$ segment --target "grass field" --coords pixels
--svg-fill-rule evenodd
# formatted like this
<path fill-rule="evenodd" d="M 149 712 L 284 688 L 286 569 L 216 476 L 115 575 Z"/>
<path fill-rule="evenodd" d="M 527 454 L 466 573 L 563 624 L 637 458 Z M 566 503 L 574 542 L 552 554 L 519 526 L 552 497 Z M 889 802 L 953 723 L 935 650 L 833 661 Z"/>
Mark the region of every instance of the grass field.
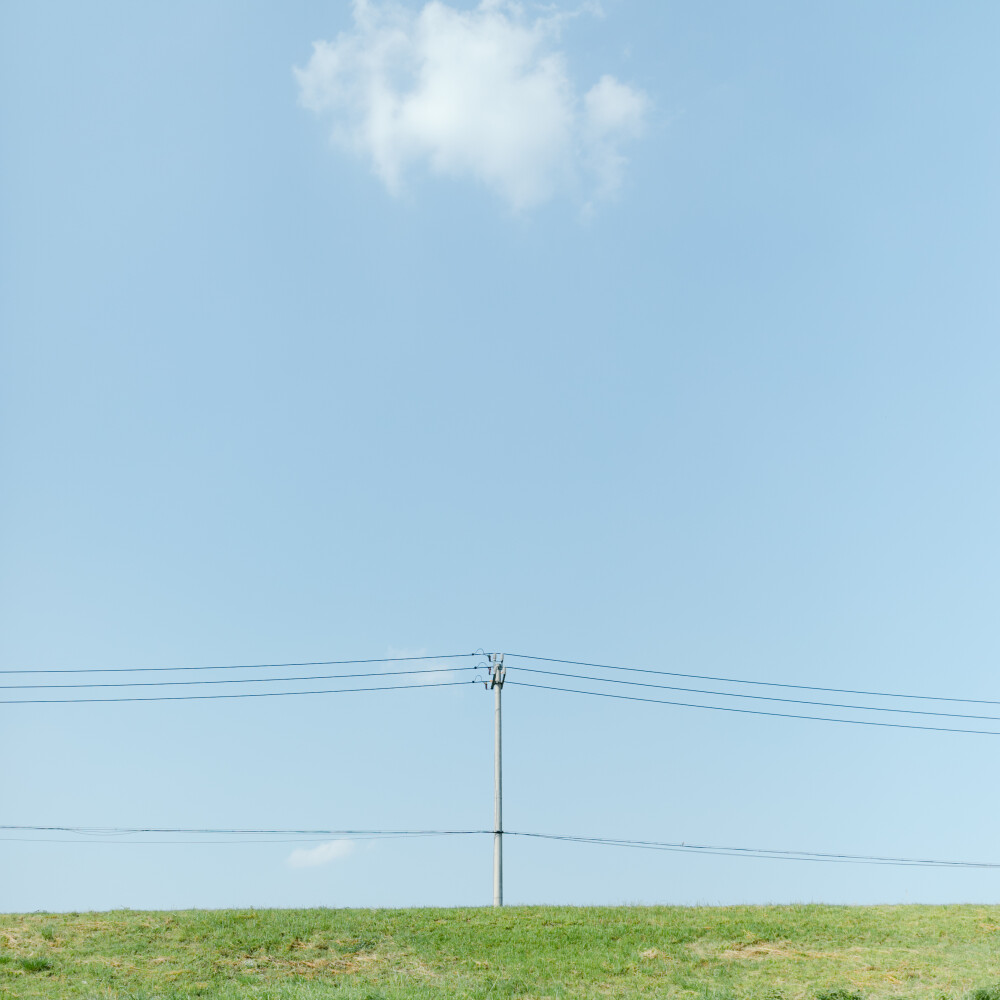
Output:
<path fill-rule="evenodd" d="M 337 996 L 343 1000 L 449 997 L 501 1000 L 523 997 L 679 997 L 843 1000 L 886 997 L 1000 1000 L 1000 907 L 856 907 L 797 906 L 708 908 L 531 908 L 385 911 L 349 910 L 210 911 L 0 915 L 0 997 L 75 997 L 140 1000 L 198 997 L 291 1000 Z"/>

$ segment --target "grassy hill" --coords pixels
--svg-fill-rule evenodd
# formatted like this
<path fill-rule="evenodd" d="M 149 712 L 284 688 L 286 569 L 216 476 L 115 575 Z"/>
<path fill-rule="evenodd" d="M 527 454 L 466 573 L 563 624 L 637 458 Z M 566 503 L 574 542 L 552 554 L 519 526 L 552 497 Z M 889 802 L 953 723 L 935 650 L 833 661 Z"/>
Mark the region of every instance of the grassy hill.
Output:
<path fill-rule="evenodd" d="M 97 998 L 104 1000 L 168 1000 L 193 997 L 287 1000 L 334 997 L 343 1000 L 456 997 L 496 1000 L 524 997 L 677 997 L 848 1000 L 853 997 L 1000 1000 L 1000 907 L 856 907 L 795 906 L 708 908 L 531 908 L 379 911 L 347 910 L 207 911 L 0 915 L 0 997 Z"/>

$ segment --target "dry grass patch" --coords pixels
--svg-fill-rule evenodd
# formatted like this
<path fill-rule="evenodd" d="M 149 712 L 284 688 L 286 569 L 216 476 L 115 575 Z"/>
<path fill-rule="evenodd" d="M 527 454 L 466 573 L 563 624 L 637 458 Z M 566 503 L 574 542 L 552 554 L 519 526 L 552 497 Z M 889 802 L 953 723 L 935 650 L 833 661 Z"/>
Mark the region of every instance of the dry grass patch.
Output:
<path fill-rule="evenodd" d="M 741 942 L 730 947 L 721 952 L 719 957 L 728 960 L 758 960 L 774 958 L 783 959 L 808 960 L 820 956 L 807 952 L 792 948 L 787 943 Z"/>

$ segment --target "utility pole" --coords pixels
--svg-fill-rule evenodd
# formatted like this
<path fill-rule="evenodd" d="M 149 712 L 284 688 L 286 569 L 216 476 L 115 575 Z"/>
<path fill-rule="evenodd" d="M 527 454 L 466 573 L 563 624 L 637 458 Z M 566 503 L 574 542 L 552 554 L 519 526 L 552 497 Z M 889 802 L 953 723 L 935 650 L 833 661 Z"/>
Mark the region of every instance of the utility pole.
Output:
<path fill-rule="evenodd" d="M 489 679 L 484 683 L 487 688 L 493 688 L 495 696 L 494 815 L 493 888 L 493 907 L 501 907 L 503 903 L 502 872 L 502 751 L 501 724 L 501 692 L 505 678 L 504 653 L 494 653 L 488 655 L 489 665 Z"/>

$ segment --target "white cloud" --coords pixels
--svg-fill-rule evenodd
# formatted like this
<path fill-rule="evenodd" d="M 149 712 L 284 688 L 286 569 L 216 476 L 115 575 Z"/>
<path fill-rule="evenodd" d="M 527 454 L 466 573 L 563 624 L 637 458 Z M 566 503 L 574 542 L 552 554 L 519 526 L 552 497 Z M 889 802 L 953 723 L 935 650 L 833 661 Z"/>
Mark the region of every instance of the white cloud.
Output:
<path fill-rule="evenodd" d="M 639 136 L 650 104 L 645 94 L 607 75 L 581 97 L 569 79 L 566 54 L 555 47 L 567 14 L 528 18 L 520 4 L 505 0 L 484 0 L 472 10 L 458 10 L 439 0 L 432 0 L 416 12 L 390 2 L 353 0 L 354 28 L 333 40 L 316 42 L 307 66 L 295 70 L 303 106 L 331 119 L 336 143 L 367 160 L 389 190 L 398 194 L 411 170 L 422 167 L 442 177 L 475 179 L 504 198 L 516 210 L 529 209 L 567 191 L 609 196 L 620 186 L 625 161 L 622 144 Z"/>
<path fill-rule="evenodd" d="M 338 840 L 323 843 L 311 848 L 295 848 L 286 860 L 289 867 L 300 868 L 321 866 L 343 858 L 352 853 L 354 846 L 353 842 L 346 840 Z"/>
<path fill-rule="evenodd" d="M 607 195 L 614 192 L 620 185 L 626 160 L 619 150 L 621 140 L 637 138 L 641 135 L 648 104 L 646 96 L 621 83 L 610 75 L 605 75 L 585 95 L 586 121 L 589 154 L 592 168 L 599 181 L 599 193 Z"/>
<path fill-rule="evenodd" d="M 464 658 L 448 660 L 430 658 L 407 663 L 403 662 L 391 665 L 400 670 L 418 670 L 427 672 L 404 677 L 403 680 L 416 685 L 440 683 L 470 682 L 474 679 L 473 660 Z M 400 648 L 389 646 L 386 656 L 402 658 L 416 657 L 425 658 L 428 654 L 426 648 Z"/>

